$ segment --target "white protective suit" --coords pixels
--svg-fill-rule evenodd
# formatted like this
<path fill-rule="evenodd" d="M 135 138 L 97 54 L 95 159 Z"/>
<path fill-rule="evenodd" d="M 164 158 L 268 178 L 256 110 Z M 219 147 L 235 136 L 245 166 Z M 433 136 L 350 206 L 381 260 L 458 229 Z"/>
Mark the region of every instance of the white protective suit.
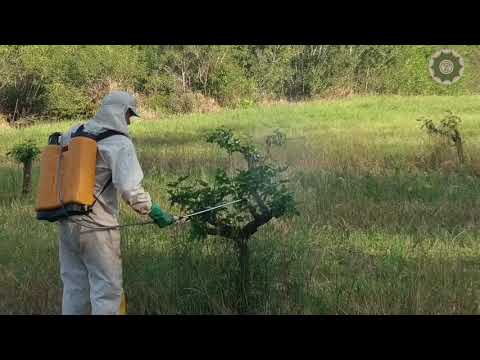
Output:
<path fill-rule="evenodd" d="M 96 143 L 98 150 L 97 156 L 95 193 L 97 198 L 90 214 L 72 217 L 75 223 L 67 219 L 60 221 L 60 242 L 59 249 L 61 273 L 63 288 L 62 314 L 119 314 L 121 299 L 123 294 L 122 279 L 122 267 L 120 247 L 120 233 L 118 229 L 108 230 L 92 230 L 79 224 L 85 224 L 90 227 L 117 226 L 119 212 L 117 194 L 139 214 L 148 215 L 152 205 L 150 196 L 141 186 L 143 173 L 137 158 L 134 146 L 130 138 L 122 135 L 114 135 Z M 113 92 L 104 98 L 100 111 L 84 125 L 84 131 L 97 134 L 109 129 L 128 135 L 128 126 L 126 120 L 126 114 L 129 108 L 136 114 L 136 103 L 134 98 L 126 92 Z M 61 146 L 69 144 L 72 133 L 79 129 L 77 125 L 61 136 Z M 98 195 L 107 183 L 111 176 L 112 182 Z"/>

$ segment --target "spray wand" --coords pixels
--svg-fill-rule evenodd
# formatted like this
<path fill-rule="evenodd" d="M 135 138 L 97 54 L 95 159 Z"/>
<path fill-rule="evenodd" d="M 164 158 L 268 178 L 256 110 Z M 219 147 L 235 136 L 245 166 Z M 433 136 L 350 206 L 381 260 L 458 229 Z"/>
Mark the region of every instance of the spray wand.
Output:
<path fill-rule="evenodd" d="M 174 223 L 175 224 L 183 223 L 187 222 L 189 218 L 208 212 L 231 205 L 232 204 L 240 202 L 246 199 L 240 199 L 221 204 L 212 207 L 177 218 Z M 125 227 L 145 225 L 150 224 L 154 224 L 154 222 L 152 221 L 125 224 L 114 226 L 109 226 L 95 227 L 87 226 L 86 224 L 78 222 L 71 218 L 67 220 L 76 224 L 92 230 L 104 230 L 117 229 Z M 98 224 L 90 223 L 90 224 L 99 226 Z"/>

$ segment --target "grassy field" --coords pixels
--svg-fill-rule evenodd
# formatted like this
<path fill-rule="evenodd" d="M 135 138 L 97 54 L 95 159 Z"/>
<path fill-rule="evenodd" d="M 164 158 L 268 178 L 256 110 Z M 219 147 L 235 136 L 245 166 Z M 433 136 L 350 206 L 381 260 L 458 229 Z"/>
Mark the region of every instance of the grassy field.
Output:
<path fill-rule="evenodd" d="M 292 140 L 273 157 L 287 164 L 302 215 L 291 220 L 281 220 L 264 226 L 251 242 L 252 290 L 250 309 L 257 314 L 478 314 L 480 310 L 480 254 L 478 209 L 480 204 L 480 97 L 358 97 L 349 99 L 257 107 L 211 114 L 199 114 L 140 121 L 130 127 L 145 174 L 145 186 L 154 199 L 173 212 L 167 201 L 166 184 L 178 175 L 209 176 L 216 167 L 235 168 L 239 159 L 230 159 L 201 138 L 205 130 L 224 125 L 252 136 L 261 147 L 265 135 L 280 127 Z M 161 231 L 153 225 L 122 230 L 125 289 L 129 296 L 130 314 L 234 314 L 236 299 L 234 278 L 237 266 L 234 248 L 223 239 L 212 237 L 203 242 L 193 242 L 187 238 L 187 224 Z M 73 122 L 61 122 L 18 130 L 0 126 L 0 314 L 55 314 L 60 312 L 61 298 L 56 225 L 37 222 L 33 209 L 34 197 L 21 197 L 21 169 L 4 156 L 11 144 L 32 138 L 43 147 L 50 132 L 66 130 Z M 467 163 L 463 169 L 456 168 L 454 148 L 437 144 L 421 130 L 417 118 L 425 115 L 439 120 L 448 109 L 461 117 Z M 122 223 L 138 219 L 131 209 L 121 206 Z M 38 176 L 38 162 L 34 174 L 34 185 Z"/>

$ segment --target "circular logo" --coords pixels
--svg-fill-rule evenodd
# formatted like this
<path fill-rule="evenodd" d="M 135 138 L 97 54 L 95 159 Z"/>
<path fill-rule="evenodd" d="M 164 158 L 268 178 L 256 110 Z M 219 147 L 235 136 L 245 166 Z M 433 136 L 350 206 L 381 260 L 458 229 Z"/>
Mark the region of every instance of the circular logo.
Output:
<path fill-rule="evenodd" d="M 431 75 L 434 80 L 442 84 L 446 85 L 450 85 L 458 81 L 463 74 L 464 68 L 464 62 L 462 57 L 458 53 L 453 50 L 449 49 L 442 49 L 434 54 L 431 58 L 429 64 L 429 70 Z"/>
<path fill-rule="evenodd" d="M 448 60 L 442 60 L 439 65 L 439 69 L 442 74 L 447 75 L 452 73 L 454 69 L 454 65 L 452 61 Z"/>

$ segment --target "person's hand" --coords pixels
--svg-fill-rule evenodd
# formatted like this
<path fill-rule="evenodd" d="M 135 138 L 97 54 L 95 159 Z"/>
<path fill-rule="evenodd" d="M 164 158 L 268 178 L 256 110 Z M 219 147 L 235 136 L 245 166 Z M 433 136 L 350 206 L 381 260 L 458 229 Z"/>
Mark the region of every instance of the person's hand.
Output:
<path fill-rule="evenodd" d="M 148 215 L 152 218 L 157 225 L 161 228 L 171 225 L 175 223 L 175 220 L 173 216 L 165 212 L 160 208 L 159 204 L 153 204 L 151 208 L 151 210 Z"/>

